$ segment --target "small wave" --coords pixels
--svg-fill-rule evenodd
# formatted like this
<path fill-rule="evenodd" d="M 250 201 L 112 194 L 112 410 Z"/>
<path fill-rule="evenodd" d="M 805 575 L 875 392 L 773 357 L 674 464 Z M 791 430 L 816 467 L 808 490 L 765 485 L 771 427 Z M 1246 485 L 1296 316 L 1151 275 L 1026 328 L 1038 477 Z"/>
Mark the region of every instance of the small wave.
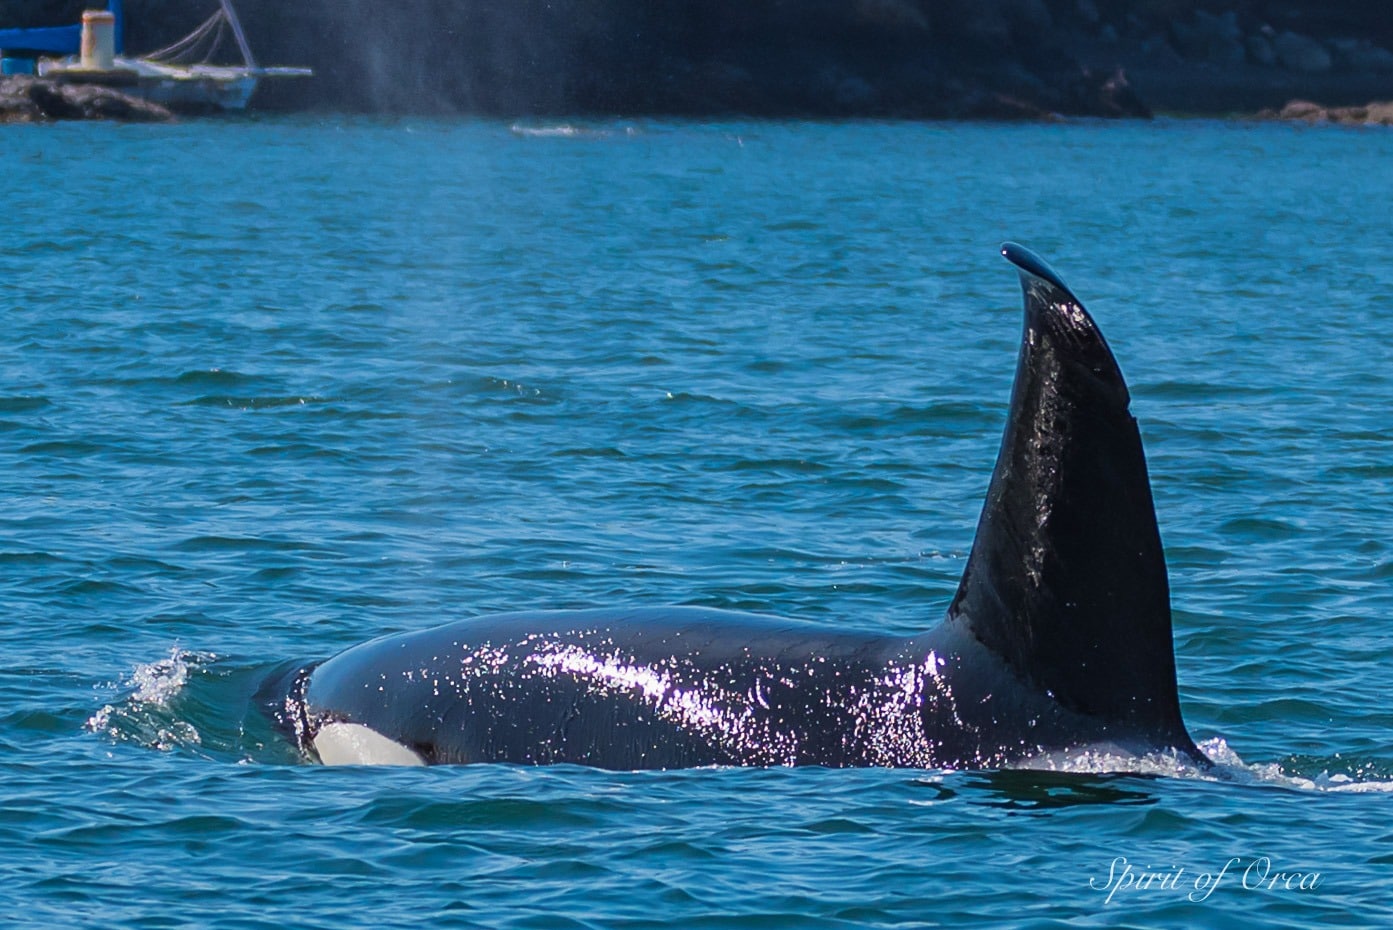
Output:
<path fill-rule="evenodd" d="M 520 123 L 514 123 L 509 128 L 514 135 L 530 138 L 580 138 L 597 139 L 617 137 L 635 137 L 644 133 L 639 126 L 631 124 L 612 125 L 606 128 L 583 126 L 567 123 L 528 126 Z"/>
<path fill-rule="evenodd" d="M 118 686 L 125 694 L 94 713 L 85 724 L 88 731 L 111 740 L 157 750 L 187 753 L 208 760 L 242 763 L 294 764 L 303 760 L 299 752 L 266 711 L 261 690 L 267 682 L 285 671 L 284 664 L 242 664 L 213 654 L 174 648 L 166 657 L 137 666 Z"/>
<path fill-rule="evenodd" d="M 0 412 L 9 413 L 26 413 L 38 410 L 50 405 L 50 401 L 46 397 L 39 395 L 11 395 L 7 396 L 0 396 Z"/>
<path fill-rule="evenodd" d="M 1220 737 L 1199 743 L 1200 751 L 1211 760 L 1212 766 L 1201 766 L 1175 752 L 1154 753 L 1138 756 L 1111 750 L 1083 750 L 1037 758 L 1024 767 L 1033 770 L 1095 775 L 1124 773 L 1246 785 L 1275 786 L 1307 791 L 1355 793 L 1393 793 L 1393 780 L 1388 780 L 1386 773 L 1369 771 L 1370 778 L 1359 778 L 1344 772 L 1331 772 L 1328 764 L 1317 774 L 1308 777 L 1286 771 L 1280 763 L 1247 763 Z"/>
<path fill-rule="evenodd" d="M 1288 771 L 1281 763 L 1246 763 L 1221 737 L 1202 742 L 1199 747 L 1214 762 L 1215 770 L 1222 780 L 1247 784 L 1271 785 L 1309 791 L 1352 793 L 1393 793 L 1393 780 L 1388 779 L 1390 773 L 1375 771 L 1371 768 L 1359 773 L 1370 777 L 1357 777 L 1346 772 L 1330 771 L 1341 766 L 1339 759 L 1314 763 L 1320 766 L 1320 770 L 1309 776 Z"/>
<path fill-rule="evenodd" d="M 562 124 L 547 126 L 525 126 L 518 124 L 510 125 L 510 131 L 516 135 L 525 137 L 544 138 L 563 138 L 604 137 L 610 135 L 607 131 L 583 128 L 569 124 Z"/>
<path fill-rule="evenodd" d="M 254 411 L 287 407 L 305 406 L 322 403 L 324 399 L 316 396 L 247 396 L 216 394 L 209 394 L 190 399 L 181 403 L 187 406 L 203 406 L 224 407 L 247 411 Z"/>
<path fill-rule="evenodd" d="M 104 733 L 116 739 L 132 739 L 158 749 L 166 750 L 181 746 L 198 746 L 202 740 L 196 726 L 167 713 L 170 704 L 183 690 L 188 682 L 191 670 L 216 660 L 213 654 L 189 652 L 175 647 L 167 658 L 137 666 L 130 676 L 121 683 L 132 691 L 122 703 L 105 705 L 90 717 L 85 727 L 93 733 Z"/>
<path fill-rule="evenodd" d="M 23 447 L 19 450 L 23 455 L 31 456 L 80 457 L 97 454 L 108 450 L 106 446 L 85 440 L 49 440 L 30 444 Z"/>
<path fill-rule="evenodd" d="M 146 379 L 152 381 L 160 381 L 181 386 L 212 387 L 227 387 L 255 382 L 258 378 L 243 373 L 216 368 L 185 371 L 174 378 Z"/>

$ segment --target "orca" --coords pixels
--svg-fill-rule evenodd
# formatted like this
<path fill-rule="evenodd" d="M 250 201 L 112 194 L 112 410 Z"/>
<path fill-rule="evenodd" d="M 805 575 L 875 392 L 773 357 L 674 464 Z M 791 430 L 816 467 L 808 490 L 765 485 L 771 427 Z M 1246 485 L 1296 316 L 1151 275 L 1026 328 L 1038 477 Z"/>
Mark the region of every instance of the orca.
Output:
<path fill-rule="evenodd" d="M 268 689 L 271 710 L 309 759 L 330 763 L 430 764 L 451 763 L 577 764 L 620 770 L 723 766 L 877 766 L 952 769 L 1016 768 L 1070 753 L 1166 754 L 1185 763 L 1207 765 L 1182 721 L 1177 689 L 1167 573 L 1138 425 L 1129 412 L 1130 394 L 1109 346 L 1083 305 L 1042 258 L 1009 242 L 1000 251 L 1018 270 L 1026 317 L 1004 434 L 964 573 L 942 623 L 922 635 L 906 637 L 719 610 L 685 607 L 529 611 L 474 618 L 366 642 L 318 664 L 288 667 Z"/>

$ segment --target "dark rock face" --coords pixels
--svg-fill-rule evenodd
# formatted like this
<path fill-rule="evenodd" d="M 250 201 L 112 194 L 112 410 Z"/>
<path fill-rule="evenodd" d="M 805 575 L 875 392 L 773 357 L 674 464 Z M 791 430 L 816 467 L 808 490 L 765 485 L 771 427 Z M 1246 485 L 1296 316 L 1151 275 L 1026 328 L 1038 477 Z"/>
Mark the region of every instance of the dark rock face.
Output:
<path fill-rule="evenodd" d="M 1053 4 L 1038 0 L 748 0 L 516 0 L 505 5 L 479 0 L 404 0 L 390 8 L 357 0 L 306 0 L 295 5 L 246 0 L 239 4 L 260 59 L 316 68 L 314 81 L 264 87 L 258 103 L 269 106 L 331 105 L 366 110 L 466 111 L 501 114 L 641 113 L 1040 119 L 1051 115 L 1138 116 L 1148 112 L 1114 67 L 1086 68 L 1066 48 Z"/>
<path fill-rule="evenodd" d="M 1219 17 L 1198 9 L 1191 18 L 1174 20 L 1170 25 L 1170 42 L 1185 59 L 1199 61 L 1211 61 L 1229 64 L 1240 64 L 1246 59 L 1246 52 L 1243 33 L 1238 24 L 1237 14 L 1232 9 Z"/>
<path fill-rule="evenodd" d="M 1309 37 L 1286 31 L 1277 35 L 1272 44 L 1278 63 L 1291 71 L 1306 73 L 1324 73 L 1331 69 L 1333 62 L 1330 53 L 1323 44 Z"/>
<path fill-rule="evenodd" d="M 172 114 L 163 107 L 107 87 L 97 85 L 63 84 L 27 75 L 0 77 L 0 122 L 43 122 L 55 120 L 111 120 L 127 122 L 160 122 L 172 120 Z"/>
<path fill-rule="evenodd" d="M 1145 116 L 1150 108 L 1195 113 L 1253 112 L 1301 96 L 1343 105 L 1393 97 L 1393 19 L 1384 0 L 723 0 L 397 0 L 389 4 L 352 0 L 237 0 L 237 7 L 260 63 L 313 66 L 317 75 L 309 81 L 264 82 L 255 103 L 266 108 L 325 107 L 351 111 L 531 115 L 627 114 L 1007 118 Z M 127 0 L 127 48 L 137 51 L 159 47 L 188 32 L 215 7 L 211 0 Z M 3 25 L 42 25 L 77 21 L 82 0 L 0 0 Z"/>

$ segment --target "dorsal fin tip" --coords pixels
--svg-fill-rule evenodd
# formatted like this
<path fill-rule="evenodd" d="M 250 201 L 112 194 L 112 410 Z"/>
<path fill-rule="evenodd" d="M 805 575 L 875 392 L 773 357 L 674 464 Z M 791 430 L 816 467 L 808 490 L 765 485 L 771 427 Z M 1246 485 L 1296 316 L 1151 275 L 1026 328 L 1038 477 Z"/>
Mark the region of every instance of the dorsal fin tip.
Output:
<path fill-rule="evenodd" d="M 1000 246 L 1000 254 L 1020 271 L 1023 276 L 1028 275 L 1060 290 L 1072 301 L 1077 302 L 1072 292 L 1050 265 L 1036 253 L 1028 248 L 1012 241 L 1007 241 Z"/>
<path fill-rule="evenodd" d="M 1124 410 L 1130 405 L 1130 393 L 1111 347 L 1096 322 L 1080 300 L 1046 261 L 1030 249 L 1013 242 L 1006 242 L 1001 245 L 1001 253 L 1018 271 L 1024 302 L 1026 336 L 1022 348 L 1028 351 L 1040 335 L 1057 343 L 1068 359 L 1092 370 L 1098 380 L 1095 386 L 1103 387 Z"/>

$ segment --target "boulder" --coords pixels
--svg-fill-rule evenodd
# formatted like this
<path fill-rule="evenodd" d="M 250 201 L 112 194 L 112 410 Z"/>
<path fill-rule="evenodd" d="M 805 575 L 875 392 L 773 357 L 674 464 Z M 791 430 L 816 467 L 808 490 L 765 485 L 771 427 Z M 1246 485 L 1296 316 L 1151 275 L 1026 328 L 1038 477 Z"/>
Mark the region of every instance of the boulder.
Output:
<path fill-rule="evenodd" d="M 1274 114 L 1276 118 L 1284 120 L 1297 120 L 1311 122 L 1322 122 L 1328 120 L 1328 112 L 1325 107 L 1312 101 L 1300 100 L 1291 100 L 1280 111 Z"/>
<path fill-rule="evenodd" d="M 1207 61 L 1222 64 L 1240 64 L 1245 60 L 1246 51 L 1235 13 L 1230 10 L 1219 16 L 1202 11 L 1196 11 L 1189 21 L 1177 20 L 1171 24 L 1171 39 L 1176 50 L 1185 58 L 1198 61 Z"/>
<path fill-rule="evenodd" d="M 173 120 L 173 116 L 166 108 L 109 87 L 89 84 L 64 84 L 28 75 L 17 75 L 0 78 L 0 122 L 42 122 L 54 120 L 71 120 L 92 119 L 131 122 L 160 122 Z"/>
<path fill-rule="evenodd" d="M 1276 54 L 1269 36 L 1258 32 L 1246 38 L 1245 46 L 1249 60 L 1258 65 L 1265 67 L 1275 67 L 1278 63 Z"/>
<path fill-rule="evenodd" d="M 1264 110 L 1257 115 L 1261 119 L 1301 122 L 1312 124 L 1333 124 L 1351 126 L 1393 126 L 1393 102 L 1375 102 L 1361 106 L 1337 107 L 1325 107 L 1312 101 L 1291 100 L 1280 111 Z"/>
<path fill-rule="evenodd" d="M 1275 37 L 1273 47 L 1279 62 L 1285 69 L 1310 74 L 1330 72 L 1333 64 L 1331 56 L 1323 44 L 1314 39 L 1286 30 Z"/>
<path fill-rule="evenodd" d="M 1051 30 L 1054 25 L 1053 18 L 1044 0 L 1011 0 L 1006 5 L 1005 14 L 1012 26 L 1018 29 L 1039 34 Z"/>
<path fill-rule="evenodd" d="M 1362 74 L 1380 74 L 1393 73 L 1393 53 L 1362 39 L 1337 39 L 1331 41 L 1330 45 L 1334 54 L 1335 66 L 1342 70 Z"/>
<path fill-rule="evenodd" d="M 1151 110 L 1130 85 L 1123 69 L 1117 68 L 1110 72 L 1092 71 L 1084 68 L 1073 85 L 1079 112 L 1091 115 L 1113 118 L 1135 118 L 1150 119 L 1153 115 Z"/>
<path fill-rule="evenodd" d="M 1393 126 L 1393 101 L 1385 101 L 1368 104 L 1365 123 L 1385 126 Z"/>
<path fill-rule="evenodd" d="M 876 90 L 868 81 L 857 75 L 842 72 L 838 69 L 829 69 L 820 76 L 837 110 L 851 113 L 872 111 L 879 102 L 879 96 Z"/>
<path fill-rule="evenodd" d="M 907 0 L 857 0 L 856 9 L 859 19 L 864 22 L 887 28 L 917 33 L 927 34 L 929 30 L 929 21 L 922 9 Z"/>

